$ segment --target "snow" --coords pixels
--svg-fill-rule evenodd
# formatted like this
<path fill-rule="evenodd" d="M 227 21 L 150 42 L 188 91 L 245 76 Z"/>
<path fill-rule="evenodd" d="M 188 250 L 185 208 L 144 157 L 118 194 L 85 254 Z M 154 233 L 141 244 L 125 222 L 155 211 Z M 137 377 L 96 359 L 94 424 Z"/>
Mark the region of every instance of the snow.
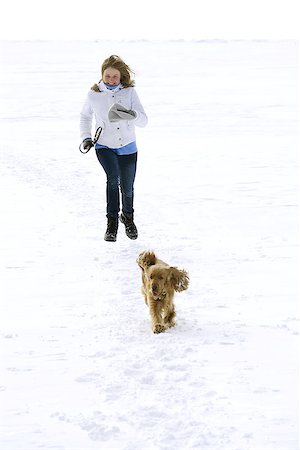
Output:
<path fill-rule="evenodd" d="M 1 193 L 1 314 L 0 325 L 1 373 L 0 385 L 0 450 L 108 450 L 296 450 L 298 446 L 298 357 L 299 335 L 298 293 L 298 204 L 297 43 L 293 41 L 63 42 L 18 42 L 1 42 Z M 146 129 L 137 129 L 139 154 L 135 194 L 136 223 L 140 233 L 137 241 L 129 241 L 121 224 L 117 243 L 105 243 L 105 177 L 92 149 L 86 156 L 79 153 L 79 112 L 89 87 L 98 80 L 102 60 L 113 53 L 121 55 L 136 71 L 137 91 L 150 119 Z M 141 275 L 135 259 L 142 250 L 154 250 L 160 258 L 189 272 L 191 288 L 175 296 L 177 326 L 157 336 L 151 332 L 149 314 L 140 291 Z"/>

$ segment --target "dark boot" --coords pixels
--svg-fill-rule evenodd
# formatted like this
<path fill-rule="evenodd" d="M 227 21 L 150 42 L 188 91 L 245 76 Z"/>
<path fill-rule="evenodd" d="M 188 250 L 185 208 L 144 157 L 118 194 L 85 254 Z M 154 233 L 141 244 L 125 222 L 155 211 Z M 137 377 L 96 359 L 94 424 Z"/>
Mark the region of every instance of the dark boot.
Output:
<path fill-rule="evenodd" d="M 117 238 L 118 224 L 118 218 L 116 218 L 108 217 L 107 229 L 104 236 L 104 240 L 107 241 L 115 242 Z"/>
<path fill-rule="evenodd" d="M 129 216 L 122 213 L 119 218 L 120 218 L 120 222 L 124 224 L 125 226 L 125 231 L 127 236 L 131 239 L 137 239 L 138 235 L 138 232 L 136 227 L 133 221 L 133 216 Z"/>

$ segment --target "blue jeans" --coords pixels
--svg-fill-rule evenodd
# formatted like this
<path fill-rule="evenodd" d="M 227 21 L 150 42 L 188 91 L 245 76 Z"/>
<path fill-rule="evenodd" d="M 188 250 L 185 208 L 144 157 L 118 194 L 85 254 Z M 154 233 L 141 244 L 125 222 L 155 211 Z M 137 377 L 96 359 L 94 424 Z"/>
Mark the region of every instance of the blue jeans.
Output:
<path fill-rule="evenodd" d="M 135 178 L 137 161 L 137 153 L 126 155 L 117 155 L 113 150 L 105 148 L 96 149 L 96 155 L 106 174 L 107 178 L 106 198 L 107 202 L 107 217 L 117 218 L 120 210 L 120 191 L 121 189 L 122 205 L 122 212 L 127 215 L 132 217 L 134 210 L 133 206 L 134 190 L 134 186 L 133 188 Z"/>

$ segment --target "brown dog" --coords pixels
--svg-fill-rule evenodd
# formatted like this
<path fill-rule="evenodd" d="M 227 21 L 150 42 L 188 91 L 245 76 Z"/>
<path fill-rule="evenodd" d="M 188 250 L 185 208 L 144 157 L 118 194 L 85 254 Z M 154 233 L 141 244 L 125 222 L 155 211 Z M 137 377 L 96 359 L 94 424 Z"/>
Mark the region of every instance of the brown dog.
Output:
<path fill-rule="evenodd" d="M 180 292 L 188 288 L 189 280 L 188 273 L 184 270 L 180 270 L 176 267 L 172 267 L 157 258 L 153 252 L 149 251 L 144 251 L 137 257 L 137 262 L 142 270 L 142 292 L 144 296 L 146 304 L 149 306 L 152 329 L 154 333 L 160 333 L 171 327 L 176 326 L 175 318 L 176 314 L 173 299 L 175 291 Z"/>

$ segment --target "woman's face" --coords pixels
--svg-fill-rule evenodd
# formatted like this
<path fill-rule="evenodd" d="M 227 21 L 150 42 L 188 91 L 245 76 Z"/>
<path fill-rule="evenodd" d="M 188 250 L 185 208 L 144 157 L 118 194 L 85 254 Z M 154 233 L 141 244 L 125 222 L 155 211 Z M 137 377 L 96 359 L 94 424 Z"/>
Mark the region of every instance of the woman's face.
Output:
<path fill-rule="evenodd" d="M 120 71 L 116 69 L 109 67 L 103 71 L 103 80 L 105 84 L 110 85 L 112 86 L 117 85 L 120 83 L 121 75 Z"/>

